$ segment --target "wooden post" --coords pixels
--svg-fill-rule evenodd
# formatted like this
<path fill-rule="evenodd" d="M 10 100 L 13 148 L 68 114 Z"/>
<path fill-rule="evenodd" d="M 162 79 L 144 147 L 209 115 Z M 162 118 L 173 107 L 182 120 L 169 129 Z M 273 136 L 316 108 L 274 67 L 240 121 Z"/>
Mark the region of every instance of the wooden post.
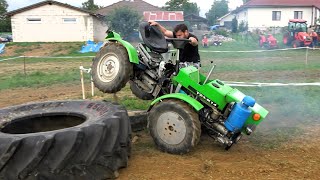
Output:
<path fill-rule="evenodd" d="M 24 74 L 26 78 L 26 68 L 25 55 L 24 57 Z"/>
<path fill-rule="evenodd" d="M 91 76 L 91 86 L 92 98 L 94 95 L 94 85 L 92 75 Z"/>
<path fill-rule="evenodd" d="M 82 91 L 83 99 L 86 99 L 85 94 L 84 82 L 83 71 L 82 72 L 83 67 L 81 65 L 80 67 L 80 71 L 81 81 Z"/>
<path fill-rule="evenodd" d="M 306 49 L 306 53 L 305 64 L 307 67 L 308 63 L 308 51 L 309 47 L 307 45 Z"/>

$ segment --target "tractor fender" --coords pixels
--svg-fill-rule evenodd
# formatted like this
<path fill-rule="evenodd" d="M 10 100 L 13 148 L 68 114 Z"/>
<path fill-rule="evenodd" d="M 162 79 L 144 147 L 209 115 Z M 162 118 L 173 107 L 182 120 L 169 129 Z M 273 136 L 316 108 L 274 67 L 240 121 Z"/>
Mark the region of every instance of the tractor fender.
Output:
<path fill-rule="evenodd" d="M 137 50 L 128 42 L 122 39 L 120 35 L 119 34 L 115 32 L 110 31 L 109 30 L 108 35 L 106 38 L 107 41 L 102 45 L 102 47 L 106 46 L 108 43 L 109 42 L 117 42 L 124 46 L 126 49 L 128 53 L 129 61 L 132 63 L 139 64 L 139 60 Z"/>
<path fill-rule="evenodd" d="M 115 41 L 123 45 L 126 49 L 128 53 L 129 59 L 130 62 L 132 63 L 139 64 L 139 60 L 138 56 L 137 51 L 130 43 L 121 39 L 113 38 L 109 38 L 106 40 L 111 41 L 115 42 L 113 41 Z M 105 42 L 104 46 L 107 45 L 108 42 Z"/>
<path fill-rule="evenodd" d="M 189 104 L 197 111 L 201 110 L 204 106 L 198 101 L 191 97 L 185 94 L 179 93 L 172 93 L 174 94 L 170 94 L 164 95 L 154 100 L 151 104 L 148 110 L 149 112 L 155 104 L 165 99 L 178 99 L 183 101 Z"/>

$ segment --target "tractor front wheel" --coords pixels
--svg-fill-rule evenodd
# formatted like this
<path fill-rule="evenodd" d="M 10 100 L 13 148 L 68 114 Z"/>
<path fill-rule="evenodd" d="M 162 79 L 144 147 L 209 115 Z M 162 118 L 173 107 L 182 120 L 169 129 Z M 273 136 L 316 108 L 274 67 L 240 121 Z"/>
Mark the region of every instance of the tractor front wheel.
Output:
<path fill-rule="evenodd" d="M 148 126 L 151 135 L 157 147 L 162 151 L 174 154 L 184 154 L 190 151 L 199 142 L 201 133 L 201 126 L 197 112 L 191 107 L 186 103 L 179 100 L 164 100 L 153 107 L 150 112 L 148 118 Z"/>
<path fill-rule="evenodd" d="M 92 74 L 94 85 L 101 91 L 105 93 L 114 93 L 120 91 L 126 84 L 132 75 L 133 73 L 133 67 L 129 60 L 127 50 L 121 44 L 117 43 L 110 43 L 101 49 L 96 56 L 93 61 L 92 68 Z"/>

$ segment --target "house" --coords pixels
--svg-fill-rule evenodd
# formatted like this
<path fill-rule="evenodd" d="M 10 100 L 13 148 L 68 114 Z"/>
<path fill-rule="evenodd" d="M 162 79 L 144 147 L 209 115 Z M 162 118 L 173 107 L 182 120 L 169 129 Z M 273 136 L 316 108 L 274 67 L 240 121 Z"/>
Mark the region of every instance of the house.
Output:
<path fill-rule="evenodd" d="M 234 16 L 238 19 L 238 24 L 242 22 L 247 23 L 249 30 L 258 29 L 265 29 L 271 27 L 283 27 L 288 25 L 289 19 L 302 19 L 307 20 L 308 25 L 315 25 L 316 21 L 320 16 L 320 0 L 251 0 L 247 2 L 247 3 L 233 11 L 229 15 L 220 18 L 220 24 L 224 24 L 230 22 Z"/>
<path fill-rule="evenodd" d="M 161 25 L 168 27 L 173 27 L 176 25 L 184 22 L 184 18 L 183 11 L 144 11 L 143 14 L 143 20 L 146 21 L 152 20 L 161 23 Z"/>
<path fill-rule="evenodd" d="M 232 29 L 232 18 L 233 20 L 235 16 L 236 15 L 231 12 L 228 13 L 221 17 L 216 20 L 218 21 L 220 26 L 225 28 L 228 29 Z"/>
<path fill-rule="evenodd" d="M 190 22 L 191 25 L 196 26 L 198 30 L 207 30 L 208 28 L 208 24 L 207 26 L 208 21 L 207 19 L 202 17 L 195 14 L 190 14 L 185 16 L 184 15 L 184 20 Z"/>
<path fill-rule="evenodd" d="M 165 26 L 172 27 L 177 24 L 182 23 L 183 23 L 184 20 L 182 11 L 164 11 L 159 7 L 150 4 L 142 0 L 122 0 L 120 1 L 115 3 L 109 6 L 107 6 L 96 11 L 99 14 L 106 16 L 116 9 L 121 8 L 127 7 L 128 8 L 137 11 L 141 16 L 143 21 L 154 20 L 159 22 L 163 25 Z"/>
<path fill-rule="evenodd" d="M 9 12 L 5 15 L 12 17 L 11 18 L 13 41 L 16 42 L 71 42 L 92 40 L 96 41 L 100 41 L 104 39 L 106 35 L 105 32 L 108 26 L 101 20 L 102 16 L 70 5 L 50 0 L 47 0 Z"/>
<path fill-rule="evenodd" d="M 126 7 L 128 8 L 136 11 L 142 16 L 144 15 L 143 11 L 162 11 L 162 9 L 161 8 L 150 4 L 142 0 L 122 0 L 113 4 L 100 9 L 95 12 L 102 15 L 107 15 L 111 13 L 114 10 L 120 8 Z"/>

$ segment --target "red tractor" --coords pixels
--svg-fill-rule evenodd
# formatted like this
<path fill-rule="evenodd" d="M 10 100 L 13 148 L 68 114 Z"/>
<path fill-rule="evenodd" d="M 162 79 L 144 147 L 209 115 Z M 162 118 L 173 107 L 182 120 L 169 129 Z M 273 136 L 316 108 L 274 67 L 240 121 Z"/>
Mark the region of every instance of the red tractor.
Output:
<path fill-rule="evenodd" d="M 286 45 L 291 46 L 295 48 L 299 47 L 310 46 L 312 42 L 312 38 L 307 32 L 307 27 L 306 20 L 298 19 L 290 19 L 288 25 L 288 29 L 283 36 L 283 43 Z"/>

